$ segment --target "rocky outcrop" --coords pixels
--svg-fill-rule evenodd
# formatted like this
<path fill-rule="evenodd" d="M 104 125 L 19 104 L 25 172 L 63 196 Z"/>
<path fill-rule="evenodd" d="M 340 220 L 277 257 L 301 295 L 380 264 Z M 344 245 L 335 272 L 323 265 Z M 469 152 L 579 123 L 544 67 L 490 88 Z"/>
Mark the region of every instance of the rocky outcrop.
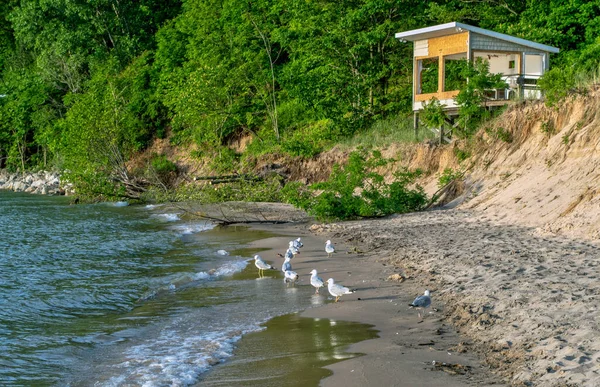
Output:
<path fill-rule="evenodd" d="M 21 173 L 10 173 L 5 170 L 0 170 L 0 190 L 10 190 L 16 192 L 23 192 L 36 194 L 63 195 L 72 193 L 70 189 L 70 185 L 61 185 L 60 176 L 59 172 L 51 172 L 45 171 Z"/>

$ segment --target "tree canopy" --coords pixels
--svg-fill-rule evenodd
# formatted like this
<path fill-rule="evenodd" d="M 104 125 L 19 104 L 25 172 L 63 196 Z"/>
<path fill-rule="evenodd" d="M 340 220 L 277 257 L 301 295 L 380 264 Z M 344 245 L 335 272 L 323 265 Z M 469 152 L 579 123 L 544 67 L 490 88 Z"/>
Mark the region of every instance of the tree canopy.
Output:
<path fill-rule="evenodd" d="M 308 156 L 321 150 L 320 144 L 349 136 L 386 117 L 411 110 L 412 46 L 395 40 L 394 33 L 455 20 L 559 47 L 562 51 L 552 61 L 566 69 L 577 64 L 597 70 L 600 41 L 600 1 L 578 0 L 525 1 L 515 0 L 466 1 L 462 0 L 398 0 L 304 1 L 286 0 L 241 2 L 229 0 L 134 1 L 104 0 L 5 0 L 0 8 L 0 167 L 19 169 L 42 167 L 68 168 L 74 179 L 92 176 L 107 183 L 133 153 L 145 149 L 152 139 L 171 133 L 171 142 L 197 144 L 200 153 L 216 154 L 229 139 L 248 134 L 255 138 L 254 152 L 277 150 Z"/>

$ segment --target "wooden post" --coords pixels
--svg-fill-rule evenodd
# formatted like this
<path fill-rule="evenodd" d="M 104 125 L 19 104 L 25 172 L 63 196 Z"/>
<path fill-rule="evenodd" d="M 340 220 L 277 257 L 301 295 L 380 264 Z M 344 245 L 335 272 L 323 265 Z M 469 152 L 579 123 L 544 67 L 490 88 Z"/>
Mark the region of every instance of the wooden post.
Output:
<path fill-rule="evenodd" d="M 444 132 L 443 125 L 440 125 L 439 129 L 440 133 L 440 135 L 439 144 L 441 145 L 443 144 Z"/>
<path fill-rule="evenodd" d="M 414 130 L 415 140 L 418 140 L 419 119 L 419 113 L 415 111 L 414 114 Z"/>

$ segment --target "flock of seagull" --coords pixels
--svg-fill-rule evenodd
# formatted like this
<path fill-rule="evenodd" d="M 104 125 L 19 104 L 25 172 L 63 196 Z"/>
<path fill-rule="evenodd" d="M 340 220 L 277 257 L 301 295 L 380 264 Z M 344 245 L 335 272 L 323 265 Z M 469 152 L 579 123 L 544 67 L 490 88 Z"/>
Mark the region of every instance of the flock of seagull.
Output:
<path fill-rule="evenodd" d="M 326 281 L 319 277 L 316 268 L 309 273 L 311 274 L 310 283 L 315 289 L 315 294 L 319 294 L 319 289 L 323 287 L 327 284 L 328 291 L 334 297 L 336 303 L 344 295 L 353 293 L 356 291 L 335 283 L 334 279 L 330 278 Z M 284 255 L 277 254 L 285 259 L 280 270 L 284 273 L 284 282 L 295 283 L 299 277 L 297 272 L 293 271 L 291 261 L 295 255 L 299 254 L 300 250 L 303 246 L 300 238 L 289 242 L 289 247 Z M 431 299 L 429 290 L 426 290 L 423 295 L 418 296 L 409 306 L 418 310 L 418 317 L 422 320 L 423 316 L 421 311 L 431 305 Z M 258 254 L 254 256 L 254 262 L 259 271 L 259 276 L 262 278 L 264 270 L 277 270 L 270 264 L 265 262 Z M 325 251 L 330 258 L 335 251 L 335 248 L 331 241 L 327 240 L 325 246 Z"/>

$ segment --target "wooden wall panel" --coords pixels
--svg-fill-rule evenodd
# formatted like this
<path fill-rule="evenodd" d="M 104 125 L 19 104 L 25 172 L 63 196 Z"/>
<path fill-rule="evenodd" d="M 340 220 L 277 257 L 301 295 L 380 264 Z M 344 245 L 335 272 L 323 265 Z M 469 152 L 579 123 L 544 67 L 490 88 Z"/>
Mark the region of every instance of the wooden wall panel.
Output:
<path fill-rule="evenodd" d="M 466 53 L 468 50 L 468 44 L 469 32 L 464 32 L 455 34 L 428 39 L 428 56 L 416 56 L 416 59 L 421 59 L 442 56 L 460 53 Z"/>

